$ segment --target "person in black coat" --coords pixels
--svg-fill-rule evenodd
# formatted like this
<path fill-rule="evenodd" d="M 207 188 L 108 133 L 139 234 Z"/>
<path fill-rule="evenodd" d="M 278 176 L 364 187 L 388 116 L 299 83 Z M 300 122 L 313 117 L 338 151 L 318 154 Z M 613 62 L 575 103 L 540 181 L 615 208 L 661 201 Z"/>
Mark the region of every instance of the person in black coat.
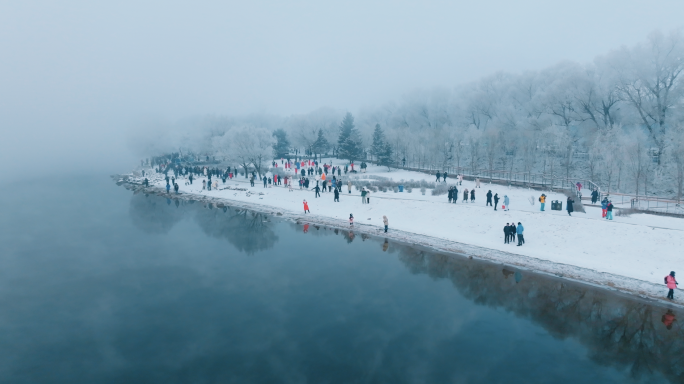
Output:
<path fill-rule="evenodd" d="M 486 206 L 492 206 L 492 194 L 490 189 L 486 195 Z"/>
<path fill-rule="evenodd" d="M 452 202 L 453 192 L 453 187 L 452 187 L 448 189 L 448 200 L 450 204 Z"/>
<path fill-rule="evenodd" d="M 436 175 L 436 182 L 439 182 L 441 177 L 441 173 L 439 172 L 437 172 Z"/>
<path fill-rule="evenodd" d="M 498 203 L 500 199 L 499 200 L 498 194 L 499 193 L 495 194 L 493 198 L 494 198 L 494 209 L 496 212 L 498 204 Z"/>
<path fill-rule="evenodd" d="M 574 210 L 573 206 L 574 200 L 570 197 L 567 198 L 566 207 L 569 217 L 571 214 Z"/>
<path fill-rule="evenodd" d="M 596 189 L 592 191 L 591 196 L 591 200 L 592 204 L 596 204 L 596 203 L 598 200 L 599 194 L 597 190 Z"/>
<path fill-rule="evenodd" d="M 313 188 L 312 188 L 315 192 L 315 198 L 319 197 L 320 195 L 320 188 L 317 183 L 317 185 Z"/>
<path fill-rule="evenodd" d="M 457 203 L 458 197 L 458 192 L 459 192 L 456 186 L 454 186 L 453 189 L 453 193 L 452 195 L 453 199 L 453 203 Z"/>
<path fill-rule="evenodd" d="M 505 237 L 505 242 L 503 243 L 507 244 L 509 243 L 510 235 L 510 226 L 507 222 L 503 229 Z"/>
<path fill-rule="evenodd" d="M 517 230 L 515 223 L 512 222 L 510 226 L 509 227 L 509 232 L 510 240 L 508 240 L 512 243 L 515 243 L 516 239 L 516 228 Z"/>
<path fill-rule="evenodd" d="M 339 202 L 339 191 L 336 187 L 334 190 L 334 202 Z"/>

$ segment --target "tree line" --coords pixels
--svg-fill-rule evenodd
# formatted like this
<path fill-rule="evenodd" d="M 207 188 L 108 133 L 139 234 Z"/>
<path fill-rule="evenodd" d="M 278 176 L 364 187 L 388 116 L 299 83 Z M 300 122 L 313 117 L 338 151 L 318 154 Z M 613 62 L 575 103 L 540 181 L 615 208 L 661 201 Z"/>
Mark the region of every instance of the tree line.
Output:
<path fill-rule="evenodd" d="M 452 168 L 466 169 L 473 173 L 485 171 L 502 171 L 553 175 L 557 177 L 591 179 L 605 190 L 681 198 L 684 191 L 684 90 L 681 79 L 684 68 L 684 40 L 678 31 L 666 33 L 655 31 L 644 41 L 630 47 L 621 47 L 584 64 L 568 61 L 541 70 L 516 73 L 499 72 L 470 83 L 454 87 L 414 91 L 395 101 L 357 111 L 354 115 L 330 108 L 322 108 L 306 114 L 286 116 L 254 115 L 235 117 L 207 117 L 187 119 L 163 127 L 147 140 L 137 140 L 141 151 L 148 155 L 184 149 L 198 153 L 211 153 L 247 164 L 254 164 L 295 153 L 302 155 L 329 155 L 348 160 L 368 159 L 387 166 L 406 166 L 437 170 Z"/>

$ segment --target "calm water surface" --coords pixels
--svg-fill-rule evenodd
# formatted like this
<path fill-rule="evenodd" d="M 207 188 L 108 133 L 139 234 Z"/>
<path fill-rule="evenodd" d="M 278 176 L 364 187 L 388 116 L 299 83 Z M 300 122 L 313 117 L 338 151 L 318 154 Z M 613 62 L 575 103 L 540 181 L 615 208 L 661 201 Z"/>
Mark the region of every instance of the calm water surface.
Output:
<path fill-rule="evenodd" d="M 0 187 L 0 382 L 5 383 L 420 383 L 684 383 L 684 332 L 679 319 L 683 312 L 588 287 L 503 266 L 428 252 L 378 238 L 282 221 L 276 217 L 232 208 L 222 209 L 129 192 L 105 177 L 81 177 Z"/>

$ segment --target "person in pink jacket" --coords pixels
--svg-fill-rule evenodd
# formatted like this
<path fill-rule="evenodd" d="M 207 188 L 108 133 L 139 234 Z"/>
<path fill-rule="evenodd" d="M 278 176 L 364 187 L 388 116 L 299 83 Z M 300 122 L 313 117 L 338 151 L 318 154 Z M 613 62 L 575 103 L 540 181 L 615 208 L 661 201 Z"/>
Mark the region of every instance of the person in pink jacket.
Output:
<path fill-rule="evenodd" d="M 673 295 L 674 291 L 677 287 L 678 283 L 675 278 L 675 272 L 671 271 L 669 275 L 664 278 L 665 282 L 669 291 L 667 297 L 668 299 L 672 300 L 674 299 Z"/>

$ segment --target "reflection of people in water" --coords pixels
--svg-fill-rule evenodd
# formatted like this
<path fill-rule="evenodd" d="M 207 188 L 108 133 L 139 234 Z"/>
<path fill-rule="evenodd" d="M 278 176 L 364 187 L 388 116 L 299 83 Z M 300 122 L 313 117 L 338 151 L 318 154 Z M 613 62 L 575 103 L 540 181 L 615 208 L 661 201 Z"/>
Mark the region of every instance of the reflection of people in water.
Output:
<path fill-rule="evenodd" d="M 521 272 L 516 270 L 514 276 L 516 283 L 518 283 L 522 280 L 522 276 Z"/>
<path fill-rule="evenodd" d="M 388 250 L 389 244 L 387 239 L 385 239 L 385 240 L 382 247 L 383 252 L 386 252 Z"/>
<path fill-rule="evenodd" d="M 675 315 L 672 311 L 672 310 L 667 309 L 669 310 L 663 315 L 661 320 L 662 322 L 666 327 L 666 329 L 671 330 L 674 322 L 676 321 Z"/>
<path fill-rule="evenodd" d="M 353 241 L 355 236 L 353 232 L 349 231 L 351 232 L 348 232 L 347 238 L 347 242 L 350 243 Z"/>
<path fill-rule="evenodd" d="M 514 274 L 514 272 L 504 268 L 502 271 L 502 272 L 504 276 L 506 280 L 509 276 Z"/>
<path fill-rule="evenodd" d="M 308 223 L 304 225 L 303 230 L 304 233 L 307 233 L 309 229 L 309 225 Z"/>

